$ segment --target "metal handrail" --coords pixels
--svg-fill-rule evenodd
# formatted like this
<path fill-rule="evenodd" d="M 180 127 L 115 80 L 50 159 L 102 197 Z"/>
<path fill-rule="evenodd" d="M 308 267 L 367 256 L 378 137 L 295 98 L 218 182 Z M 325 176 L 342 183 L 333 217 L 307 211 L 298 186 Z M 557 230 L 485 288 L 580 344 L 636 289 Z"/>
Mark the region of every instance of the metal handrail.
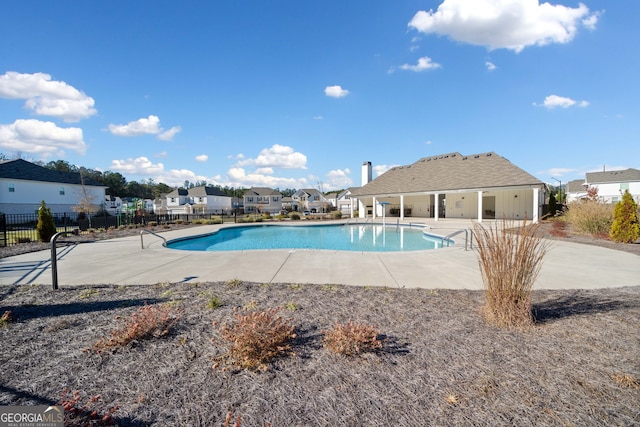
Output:
<path fill-rule="evenodd" d="M 445 240 L 449 240 L 456 235 L 457 235 L 463 232 L 465 233 L 465 251 L 469 249 L 467 248 L 469 247 L 473 250 L 472 243 L 473 243 L 472 238 L 469 246 L 469 229 L 460 229 L 446 236 L 442 237 L 442 245 L 444 248 L 444 242 Z"/>
<path fill-rule="evenodd" d="M 143 235 L 145 232 L 153 235 L 163 240 L 163 246 L 166 247 L 167 245 L 167 240 L 162 236 L 154 232 L 145 229 L 140 232 L 141 242 L 141 248 L 144 249 Z"/>
<path fill-rule="evenodd" d="M 53 290 L 57 290 L 58 288 L 57 260 L 57 251 L 56 242 L 59 237 L 70 234 L 75 234 L 75 231 L 64 231 L 56 233 L 52 236 L 50 240 L 51 244 L 51 264 L 52 280 L 52 284 Z"/>

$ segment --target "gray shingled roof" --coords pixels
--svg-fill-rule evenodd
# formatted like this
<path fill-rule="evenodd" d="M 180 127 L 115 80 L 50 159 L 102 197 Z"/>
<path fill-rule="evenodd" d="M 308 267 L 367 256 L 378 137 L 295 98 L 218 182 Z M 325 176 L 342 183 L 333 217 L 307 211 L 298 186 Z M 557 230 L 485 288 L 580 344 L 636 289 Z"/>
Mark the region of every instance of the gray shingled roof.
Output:
<path fill-rule="evenodd" d="M 0 178 L 56 183 L 106 187 L 101 183 L 88 178 L 81 179 L 80 173 L 72 172 L 67 172 L 57 171 L 43 167 L 21 159 L 0 162 Z"/>
<path fill-rule="evenodd" d="M 201 187 L 196 187 L 188 189 L 188 195 L 198 197 L 209 196 L 228 196 L 227 194 L 217 188 L 205 186 L 199 186 Z"/>
<path fill-rule="evenodd" d="M 250 193 L 260 196 L 280 195 L 282 194 L 278 191 L 270 188 L 264 187 L 254 187 L 245 191 L 244 195 L 248 195 Z"/>
<path fill-rule="evenodd" d="M 586 173 L 586 182 L 590 184 L 605 183 L 630 182 L 635 182 L 640 181 L 640 170 L 631 168 L 625 170 L 611 171 L 598 172 Z"/>
<path fill-rule="evenodd" d="M 166 197 L 176 197 L 189 195 L 187 190 L 183 188 L 178 188 L 180 189 L 176 189 L 167 194 L 166 193 Z"/>
<path fill-rule="evenodd" d="M 543 182 L 516 166 L 506 159 L 492 152 L 467 156 L 456 152 L 432 157 L 425 157 L 410 165 L 394 167 L 364 186 L 354 191 L 354 195 L 359 196 L 389 194 L 431 192 L 462 190 L 530 185 L 544 185 Z"/>
<path fill-rule="evenodd" d="M 569 181 L 566 185 L 566 191 L 569 193 L 585 192 L 586 191 L 584 185 L 584 180 L 580 179 L 576 180 Z"/>

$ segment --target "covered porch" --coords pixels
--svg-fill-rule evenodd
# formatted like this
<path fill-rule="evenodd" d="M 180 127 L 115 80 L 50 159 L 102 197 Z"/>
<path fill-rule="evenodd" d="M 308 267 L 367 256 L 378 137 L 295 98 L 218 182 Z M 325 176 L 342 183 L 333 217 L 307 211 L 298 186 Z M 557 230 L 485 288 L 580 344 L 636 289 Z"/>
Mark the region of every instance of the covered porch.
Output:
<path fill-rule="evenodd" d="M 544 201 L 543 186 L 515 186 L 509 187 L 437 191 L 429 191 L 414 193 L 377 195 L 373 196 L 359 196 L 356 207 L 352 198 L 351 217 L 357 212 L 360 218 L 394 217 L 403 220 L 407 217 L 418 218 L 432 218 L 436 221 L 442 218 L 455 219 L 473 219 L 481 222 L 485 219 L 498 219 L 527 220 L 538 222 L 542 204 L 540 200 Z"/>

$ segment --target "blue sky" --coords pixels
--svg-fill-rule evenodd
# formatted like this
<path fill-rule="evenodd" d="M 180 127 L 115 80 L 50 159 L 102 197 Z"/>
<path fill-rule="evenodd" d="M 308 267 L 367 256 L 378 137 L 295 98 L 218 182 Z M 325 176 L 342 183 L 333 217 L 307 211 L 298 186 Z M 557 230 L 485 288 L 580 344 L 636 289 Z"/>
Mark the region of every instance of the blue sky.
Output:
<path fill-rule="evenodd" d="M 423 157 L 453 152 L 466 155 L 494 151 L 545 182 L 583 178 L 586 171 L 640 167 L 640 54 L 640 32 L 635 19 L 640 13 L 640 1 L 568 1 L 541 3 L 535 0 L 356 1 L 57 1 L 25 1 L 4 2 L 0 19 L 0 154 L 32 160 L 65 160 L 74 165 L 123 174 L 129 181 L 150 179 L 179 187 L 185 180 L 240 187 L 319 188 L 326 191 L 360 185 L 362 161 L 372 161 L 375 176 L 392 166 L 410 164 Z"/>

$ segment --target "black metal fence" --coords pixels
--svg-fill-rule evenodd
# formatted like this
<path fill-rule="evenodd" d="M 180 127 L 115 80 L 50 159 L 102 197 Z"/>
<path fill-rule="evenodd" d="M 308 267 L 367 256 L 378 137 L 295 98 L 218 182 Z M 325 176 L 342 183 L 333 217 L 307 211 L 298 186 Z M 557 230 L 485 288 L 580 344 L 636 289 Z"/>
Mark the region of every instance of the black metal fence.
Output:
<path fill-rule="evenodd" d="M 224 221 L 233 221 L 233 216 L 216 214 L 191 214 L 175 215 L 163 214 L 159 215 L 145 212 L 138 212 L 131 214 L 110 215 L 105 213 L 89 216 L 82 213 L 73 212 L 53 214 L 55 224 L 58 231 L 84 233 L 92 230 L 135 226 L 145 226 L 150 223 L 160 225 L 173 224 L 179 222 L 189 223 L 199 219 L 216 219 Z M 36 229 L 38 217 L 36 213 L 33 214 L 0 214 L 0 248 L 15 244 L 31 242 L 40 240 Z"/>

